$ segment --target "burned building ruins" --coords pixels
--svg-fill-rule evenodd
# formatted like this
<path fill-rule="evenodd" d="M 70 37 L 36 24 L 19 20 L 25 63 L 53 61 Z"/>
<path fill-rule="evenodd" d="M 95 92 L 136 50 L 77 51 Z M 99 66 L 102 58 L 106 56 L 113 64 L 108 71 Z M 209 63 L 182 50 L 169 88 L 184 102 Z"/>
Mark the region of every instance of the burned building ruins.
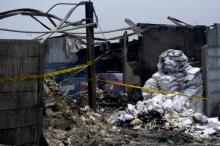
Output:
<path fill-rule="evenodd" d="M 101 30 L 98 15 L 92 1 L 84 1 L 77 3 L 57 3 L 45 12 L 36 9 L 22 8 L 0 12 L 0 21 L 18 15 L 27 16 L 43 26 L 46 30 L 19 30 L 0 27 L 0 31 L 4 31 L 16 33 L 33 34 L 32 38 L 28 40 L 23 39 L 0 39 L 0 145 L 5 146 L 11 145 L 40 146 L 64 146 L 87 145 L 91 146 L 128 145 L 219 145 L 220 141 L 220 32 L 220 24 L 215 24 L 211 26 L 201 25 L 192 25 L 172 17 L 167 18 L 174 24 L 135 23 L 126 17 L 125 22 L 126 27 L 112 30 Z M 58 6 L 71 6 L 63 19 L 51 11 Z M 84 9 L 84 16 L 79 20 L 73 21 L 70 16 L 74 15 L 74 11 L 80 7 Z M 107 37 L 103 34 L 111 34 L 117 32 L 115 37 Z M 40 19 L 45 18 L 48 23 Z"/>

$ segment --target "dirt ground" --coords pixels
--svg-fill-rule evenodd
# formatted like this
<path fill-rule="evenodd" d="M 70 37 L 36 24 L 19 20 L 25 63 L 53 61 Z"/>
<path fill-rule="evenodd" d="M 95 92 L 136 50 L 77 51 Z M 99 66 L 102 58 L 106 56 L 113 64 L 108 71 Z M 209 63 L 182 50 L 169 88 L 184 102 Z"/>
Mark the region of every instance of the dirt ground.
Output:
<path fill-rule="evenodd" d="M 163 125 L 163 121 L 158 118 L 159 122 L 155 119 L 144 123 L 142 126 L 137 128 L 129 126 L 125 124 L 121 125 L 113 125 L 110 123 L 112 115 L 126 108 L 127 103 L 131 103 L 136 101 L 130 99 L 126 96 L 120 96 L 116 94 L 110 93 L 104 93 L 104 98 L 98 100 L 98 106 L 96 111 L 94 111 L 89 108 L 85 106 L 88 101 L 88 97 L 86 92 L 81 92 L 72 97 L 63 96 L 60 94 L 55 93 L 49 97 L 46 102 L 48 104 L 45 113 L 44 135 L 49 146 L 120 146 L 118 145 L 126 146 L 190 146 L 203 146 L 207 145 L 220 146 L 220 134 L 213 135 L 210 139 L 201 139 L 197 137 L 187 134 L 183 131 L 174 128 L 172 129 L 165 129 Z"/>

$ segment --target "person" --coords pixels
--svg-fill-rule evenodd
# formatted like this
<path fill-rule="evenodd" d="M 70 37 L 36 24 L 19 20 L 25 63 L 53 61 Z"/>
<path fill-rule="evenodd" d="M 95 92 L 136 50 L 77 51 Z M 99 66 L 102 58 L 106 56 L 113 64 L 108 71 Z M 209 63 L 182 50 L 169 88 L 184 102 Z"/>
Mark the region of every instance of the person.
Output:
<path fill-rule="evenodd" d="M 99 89 L 104 90 L 105 89 L 105 85 L 107 83 L 104 81 L 106 81 L 103 75 L 100 74 L 98 78 L 98 87 Z"/>

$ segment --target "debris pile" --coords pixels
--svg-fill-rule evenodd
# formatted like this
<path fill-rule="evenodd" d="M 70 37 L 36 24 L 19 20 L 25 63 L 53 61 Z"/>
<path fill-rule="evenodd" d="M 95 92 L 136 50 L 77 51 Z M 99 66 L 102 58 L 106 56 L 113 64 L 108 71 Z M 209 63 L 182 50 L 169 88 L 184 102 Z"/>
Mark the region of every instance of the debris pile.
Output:
<path fill-rule="evenodd" d="M 140 130 L 133 130 L 134 127 L 138 128 L 140 125 L 144 125 L 146 121 L 156 120 L 156 124 L 165 125 L 171 127 L 171 125 L 165 124 L 166 120 L 162 119 L 164 114 L 161 114 L 155 111 L 149 112 L 147 116 L 133 119 L 131 123 L 132 127 L 125 126 L 123 127 L 110 124 L 110 117 L 117 114 L 120 110 L 124 109 L 124 106 L 114 105 L 116 106 L 110 106 L 110 103 L 116 103 L 116 98 L 127 98 L 125 97 L 115 96 L 115 94 L 108 94 L 100 92 L 96 95 L 103 95 L 104 97 L 98 100 L 99 105 L 96 111 L 94 111 L 87 106 L 83 106 L 86 104 L 86 98 L 88 103 L 87 92 L 84 91 L 80 92 L 73 97 L 70 97 L 59 94 L 59 89 L 57 84 L 52 80 L 48 79 L 45 83 L 45 90 L 47 90 L 47 96 L 48 96 L 45 100 L 46 110 L 44 120 L 46 124 L 45 125 L 43 131 L 44 136 L 49 146 L 71 146 L 86 145 L 90 146 L 97 145 L 103 146 L 118 145 L 130 146 L 139 145 L 180 145 L 184 144 L 187 145 L 195 144 L 199 145 L 214 144 L 219 144 L 220 138 L 216 135 L 211 137 L 211 139 L 200 140 L 194 139 L 191 135 L 178 131 L 162 128 L 153 127 L 153 121 L 151 128 L 147 127 Z M 195 120 L 197 117 L 197 120 L 201 119 L 200 114 L 195 115 Z M 215 120 L 214 118 L 212 124 L 214 125 Z M 129 105 L 129 109 L 134 106 Z M 202 128 L 202 126 L 198 127 L 196 128 Z"/>
<path fill-rule="evenodd" d="M 158 94 L 151 99 L 143 101 L 140 101 L 135 105 L 128 104 L 126 111 L 121 112 L 117 117 L 113 118 L 112 123 L 117 124 L 126 123 L 131 126 L 136 126 L 133 128 L 141 128 L 143 122 L 149 122 L 149 119 L 152 120 L 158 119 L 157 120 L 156 124 L 161 127 L 167 129 L 172 129 L 176 128 L 179 130 L 185 130 L 188 134 L 192 134 L 193 136 L 202 138 L 206 138 L 220 130 L 220 123 L 217 118 L 208 118 L 204 115 L 196 112 L 192 109 L 191 110 L 190 101 L 186 96 L 182 96 L 171 94 L 166 95 Z"/>
<path fill-rule="evenodd" d="M 60 93 L 59 87 L 57 83 L 51 79 L 45 79 L 44 88 L 44 89 L 46 96 L 44 103 L 45 105 L 45 112 L 43 133 L 46 140 L 51 146 L 60 145 L 60 146 L 65 145 L 62 143 L 66 143 L 66 139 L 65 135 L 66 131 L 70 130 L 72 127 L 73 120 L 72 113 L 66 101 L 67 101 L 65 97 Z"/>
<path fill-rule="evenodd" d="M 126 107 L 128 102 L 136 103 L 137 102 L 133 102 L 128 96 L 124 95 L 117 94 L 116 92 L 106 91 L 104 91 L 98 88 L 96 88 L 97 105 L 98 104 L 100 106 L 117 107 L 122 106 Z M 88 92 L 86 89 L 85 91 L 81 91 L 72 96 L 78 106 L 85 107 L 87 104 L 88 106 Z"/>
<path fill-rule="evenodd" d="M 150 88 L 161 90 L 179 92 L 186 94 L 184 95 L 193 96 L 201 96 L 203 91 L 202 81 L 202 77 L 200 72 L 200 68 L 196 67 L 193 67 L 189 64 L 188 59 L 184 54 L 183 52 L 179 50 L 169 49 L 161 54 L 159 57 L 158 70 L 159 71 L 152 75 L 152 78 L 148 79 L 143 87 Z M 197 111 L 198 112 L 202 112 L 202 102 L 195 99 L 191 100 L 193 107 L 193 109 Z M 146 100 L 153 97 L 153 96 L 158 93 L 154 93 L 147 91 L 143 90 L 142 95 L 144 98 Z"/>
<path fill-rule="evenodd" d="M 188 96 L 202 96 L 202 80 L 200 70 L 199 68 L 195 68 L 189 65 L 187 57 L 183 53 L 182 51 L 170 49 L 160 55 L 158 66 L 159 71 L 152 76 L 153 77 L 147 80 L 144 87 L 176 92 L 177 93 L 171 94 L 152 93 L 148 91 L 143 91 L 144 101 L 138 101 L 136 105 L 128 104 L 126 111 L 121 112 L 119 115 L 113 118 L 112 123 L 115 124 L 127 123 L 131 126 L 138 125 L 140 129 L 144 122 L 150 122 L 145 120 L 152 116 L 152 113 L 157 116 L 152 119 L 159 118 L 161 122 L 156 122 L 163 126 L 162 127 L 167 129 L 171 129 L 175 128 L 179 130 L 183 130 L 187 133 L 193 136 L 202 138 L 206 138 L 220 130 L 220 123 L 217 118 L 209 118 L 193 109 L 191 105 L 191 102 Z M 184 92 L 187 96 L 181 95 L 175 91 Z M 137 126 L 133 127 L 137 129 Z"/>
<path fill-rule="evenodd" d="M 44 88 L 46 95 L 45 102 L 45 108 L 44 125 L 43 132 L 45 139 L 49 146 L 58 146 L 86 145 L 90 146 L 97 145 L 121 145 L 124 141 L 120 139 L 121 136 L 115 128 L 111 129 L 107 123 L 106 118 L 112 111 L 120 105 L 113 108 L 111 107 L 105 109 L 100 107 L 95 111 L 86 106 L 88 103 L 88 95 L 87 91 L 82 91 L 71 97 L 60 94 L 59 86 L 56 82 L 50 79 L 45 80 Z M 110 99 L 116 103 L 116 98 L 111 93 L 107 94 L 107 93 L 103 94 L 102 90 L 97 89 L 98 102 L 105 107 L 106 105 L 108 107 L 110 103 Z M 118 141 L 113 141 L 116 137 L 119 137 Z M 105 97 L 101 97 L 104 95 Z"/>

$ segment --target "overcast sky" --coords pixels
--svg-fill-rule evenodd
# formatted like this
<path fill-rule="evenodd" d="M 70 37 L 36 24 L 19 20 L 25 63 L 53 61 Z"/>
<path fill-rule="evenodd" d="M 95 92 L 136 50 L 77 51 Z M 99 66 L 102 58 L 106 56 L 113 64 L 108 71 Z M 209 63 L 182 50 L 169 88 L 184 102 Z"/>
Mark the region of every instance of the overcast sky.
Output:
<path fill-rule="evenodd" d="M 191 24 L 194 25 L 198 24 L 201 25 L 211 25 L 214 23 L 220 23 L 220 0 L 93 0 L 96 11 L 99 18 L 99 22 L 103 30 L 115 29 L 122 27 L 127 27 L 126 23 L 124 22 L 124 18 L 129 18 L 137 23 L 156 23 L 171 24 L 167 19 L 166 20 L 167 16 L 171 16 Z M 79 0 L 1 0 L 0 11 L 3 11 L 20 8 L 31 8 L 38 9 L 42 11 L 47 11 L 49 7 L 56 3 L 61 2 L 79 2 Z M 16 16 L 17 17 L 8 18 L 0 21 L 0 27 L 5 28 L 17 29 L 32 30 L 42 30 L 44 28 L 30 18 L 26 17 Z M 34 36 L 32 34 L 22 34 L 12 33 L 0 31 L 0 38 L 23 38 L 28 39 Z M 70 8 L 70 6 L 59 6 L 51 12 L 62 18 Z M 84 18 L 84 7 L 80 7 L 73 15 L 70 19 L 72 20 L 76 20 Z"/>

